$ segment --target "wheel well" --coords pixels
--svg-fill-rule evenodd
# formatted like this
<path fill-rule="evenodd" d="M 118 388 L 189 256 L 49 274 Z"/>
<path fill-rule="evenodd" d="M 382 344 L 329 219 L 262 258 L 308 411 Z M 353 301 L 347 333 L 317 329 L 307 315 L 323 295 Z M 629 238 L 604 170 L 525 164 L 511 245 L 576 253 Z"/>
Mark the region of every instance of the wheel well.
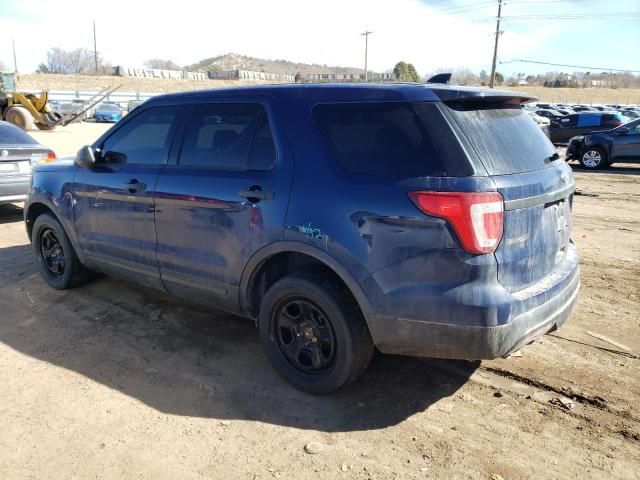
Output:
<path fill-rule="evenodd" d="M 39 203 L 35 203 L 30 205 L 25 218 L 26 220 L 26 226 L 29 239 L 31 241 L 33 226 L 37 218 L 42 214 L 49 213 L 55 216 L 50 208 L 43 204 Z"/>
<path fill-rule="evenodd" d="M 263 297 L 270 286 L 285 276 L 294 273 L 311 270 L 322 273 L 332 279 L 351 296 L 357 306 L 358 304 L 353 294 L 346 284 L 335 271 L 319 260 L 309 255 L 296 252 L 282 252 L 271 256 L 261 264 L 253 275 L 248 287 L 247 294 L 247 308 L 249 313 L 253 318 L 257 318 L 260 304 Z"/>

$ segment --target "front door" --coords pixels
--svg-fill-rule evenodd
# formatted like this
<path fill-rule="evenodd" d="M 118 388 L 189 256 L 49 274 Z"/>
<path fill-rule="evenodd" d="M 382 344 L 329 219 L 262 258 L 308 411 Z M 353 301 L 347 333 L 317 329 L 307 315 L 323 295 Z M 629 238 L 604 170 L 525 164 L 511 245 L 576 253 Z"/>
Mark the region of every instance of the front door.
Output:
<path fill-rule="evenodd" d="M 164 285 L 172 293 L 233 311 L 238 307 L 238 288 L 243 269 L 250 257 L 260 248 L 283 238 L 285 218 L 292 176 L 292 162 L 278 137 L 273 115 L 263 103 L 257 101 L 253 103 L 226 103 L 204 104 L 193 107 L 176 164 L 167 166 L 160 175 L 156 187 L 156 227 L 158 238 L 158 260 Z"/>
<path fill-rule="evenodd" d="M 166 164 L 180 107 L 169 106 L 150 108 L 139 112 L 127 120 L 100 144 L 95 146 L 97 163 L 91 168 L 80 168 L 75 179 L 75 226 L 81 248 L 87 257 L 88 262 L 100 270 L 120 276 L 135 277 L 136 281 L 156 287 L 162 287 L 156 257 L 156 240 L 154 220 L 154 188 L 160 171 Z"/>

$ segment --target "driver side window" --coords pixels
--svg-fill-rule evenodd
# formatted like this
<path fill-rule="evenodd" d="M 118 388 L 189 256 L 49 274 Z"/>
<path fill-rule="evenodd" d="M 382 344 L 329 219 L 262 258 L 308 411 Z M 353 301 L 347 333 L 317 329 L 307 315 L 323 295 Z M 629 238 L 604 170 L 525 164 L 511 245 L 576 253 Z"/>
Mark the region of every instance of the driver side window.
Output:
<path fill-rule="evenodd" d="M 165 106 L 148 109 L 142 112 L 124 125 L 105 141 L 102 147 L 102 158 L 108 161 L 126 162 L 128 164 L 149 165 L 166 164 L 170 147 L 179 107 L 175 106 Z"/>

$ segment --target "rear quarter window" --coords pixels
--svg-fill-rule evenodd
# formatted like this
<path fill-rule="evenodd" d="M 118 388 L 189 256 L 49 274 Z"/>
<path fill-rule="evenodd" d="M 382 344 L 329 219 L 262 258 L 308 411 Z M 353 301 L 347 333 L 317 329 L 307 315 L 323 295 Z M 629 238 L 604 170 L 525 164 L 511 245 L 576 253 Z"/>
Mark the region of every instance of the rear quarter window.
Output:
<path fill-rule="evenodd" d="M 313 110 L 313 116 L 324 138 L 338 163 L 351 172 L 376 175 L 403 176 L 435 176 L 444 175 L 444 169 L 432 137 L 432 133 L 425 123 L 423 114 L 417 110 L 413 104 L 404 102 L 370 102 L 366 103 L 341 103 L 316 105 Z"/>
<path fill-rule="evenodd" d="M 21 145 L 37 145 L 36 141 L 17 127 L 13 125 L 6 123 L 0 123 L 0 146 Z"/>

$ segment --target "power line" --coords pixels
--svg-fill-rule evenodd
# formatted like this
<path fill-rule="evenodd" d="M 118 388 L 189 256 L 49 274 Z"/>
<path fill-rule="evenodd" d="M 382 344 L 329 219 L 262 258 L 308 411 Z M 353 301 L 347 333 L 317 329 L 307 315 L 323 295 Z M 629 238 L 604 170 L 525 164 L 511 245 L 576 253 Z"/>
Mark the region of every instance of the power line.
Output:
<path fill-rule="evenodd" d="M 557 20 L 597 20 L 620 21 L 630 21 L 635 22 L 640 21 L 640 12 L 602 12 L 604 13 L 576 14 L 535 14 L 512 16 L 505 16 L 502 20 L 509 21 L 514 21 Z M 472 20 L 471 23 L 477 24 L 486 23 L 490 23 L 494 21 L 495 17 Z"/>
<path fill-rule="evenodd" d="M 545 62 L 523 59 L 513 59 L 508 61 L 500 61 L 501 64 L 516 63 L 529 63 L 545 65 L 556 66 L 585 69 L 594 70 L 598 70 L 612 72 L 635 73 L 640 73 L 640 70 L 631 70 L 610 68 L 606 68 L 587 66 L 583 66 Z"/>

